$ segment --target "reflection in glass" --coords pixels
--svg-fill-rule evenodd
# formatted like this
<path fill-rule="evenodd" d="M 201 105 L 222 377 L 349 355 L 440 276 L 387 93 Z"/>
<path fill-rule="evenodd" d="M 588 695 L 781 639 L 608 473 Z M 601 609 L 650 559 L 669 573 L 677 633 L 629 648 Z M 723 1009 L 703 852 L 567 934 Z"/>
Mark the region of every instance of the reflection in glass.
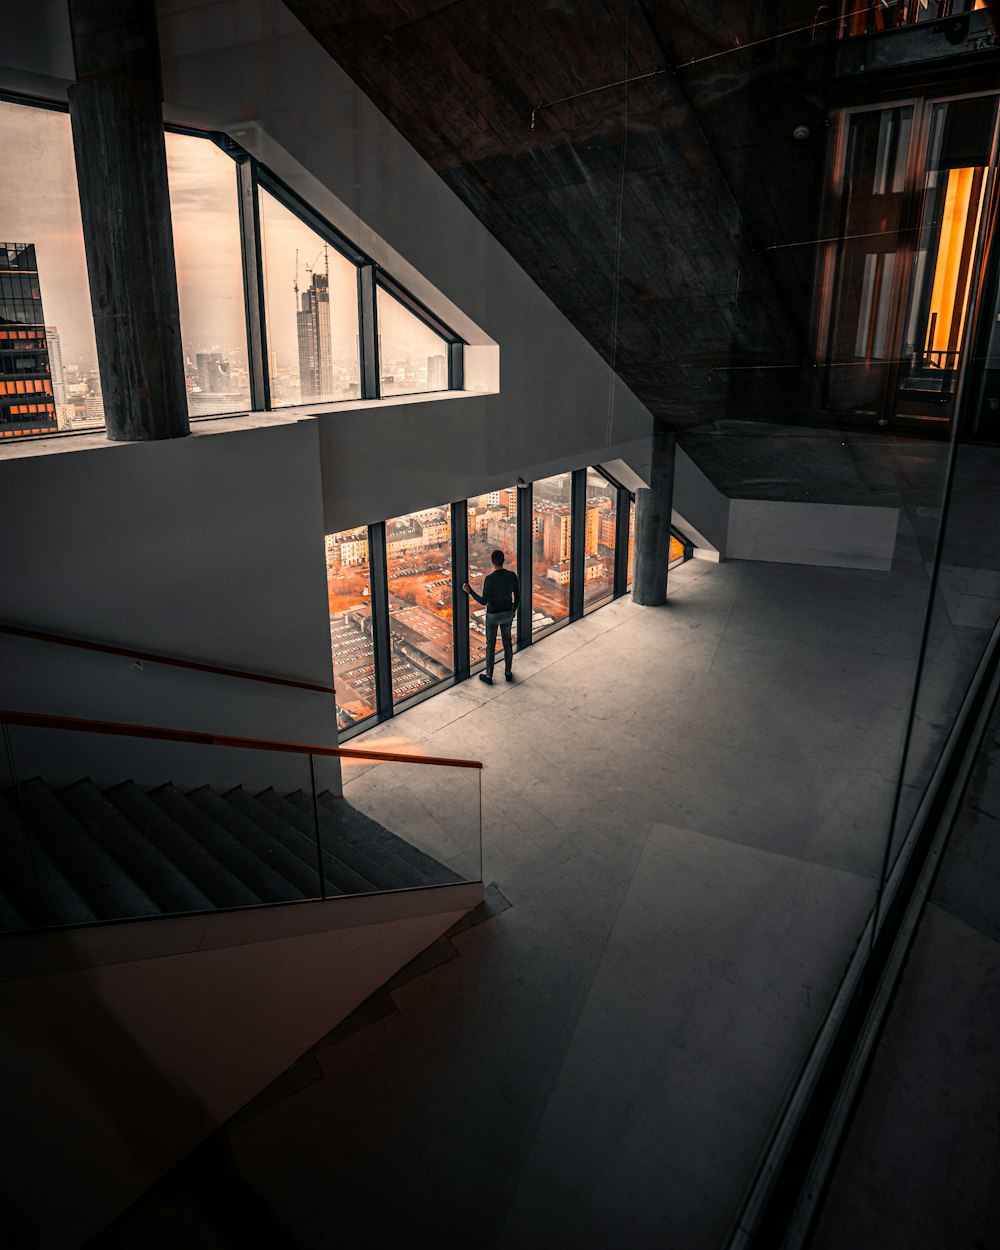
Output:
<path fill-rule="evenodd" d="M 931 113 L 921 223 L 917 237 L 903 343 L 903 364 L 899 387 L 898 410 L 924 416 L 949 417 L 956 392 L 986 187 L 986 167 L 990 159 L 996 103 L 994 96 L 935 105 Z"/>
<path fill-rule="evenodd" d="M 468 582 L 481 595 L 484 578 L 492 571 L 491 554 L 494 549 L 504 550 L 506 568 L 517 571 L 517 487 L 509 487 L 470 498 L 467 505 L 468 545 Z M 469 597 L 469 640 L 470 666 L 485 660 L 486 651 L 485 622 L 486 609 Z M 512 635 L 516 641 L 517 622 L 515 617 L 512 627 Z"/>
<path fill-rule="evenodd" d="M 614 571 L 616 540 L 616 489 L 595 469 L 589 467 L 587 471 L 586 490 L 584 572 L 584 611 L 588 612 L 610 601 L 614 593 Z"/>
<path fill-rule="evenodd" d="M 572 519 L 571 512 L 572 474 L 566 473 L 536 481 L 533 488 L 532 549 L 532 582 L 534 625 L 535 632 L 542 631 L 569 616 Z"/>
<path fill-rule="evenodd" d="M 450 511 L 447 505 L 403 516 L 386 522 L 386 539 L 393 699 L 396 703 L 452 675 L 454 670 L 452 614 L 451 547 Z"/>
<path fill-rule="evenodd" d="M 374 714 L 377 706 L 376 696 L 370 584 L 368 536 L 366 526 L 326 536 L 327 578 L 338 728 L 346 729 Z"/>
<path fill-rule="evenodd" d="M 843 226 L 837 229 L 842 238 L 837 264 L 836 295 L 829 332 L 829 359 L 839 365 L 828 373 L 828 403 L 835 409 L 877 410 L 886 368 L 897 351 L 890 335 L 894 299 L 899 280 L 897 253 L 905 208 L 906 176 L 913 125 L 913 107 L 905 106 L 854 113 L 847 123 L 841 211 Z"/>
<path fill-rule="evenodd" d="M 377 291 L 377 307 L 380 369 L 380 394 L 384 396 L 446 390 L 448 386 L 448 348 L 446 342 L 410 311 L 380 287 Z"/>
<path fill-rule="evenodd" d="M 27 323 L 0 328 L 0 375 L 14 388 L 8 395 L 19 396 L 18 382 L 42 383 L 45 407 L 51 402 L 45 386 L 50 386 L 59 430 L 102 426 L 104 421 L 69 114 L 0 101 L 0 151 L 3 155 L 0 182 L 0 241 L 33 248 L 37 277 L 33 277 L 45 315 L 44 336 L 34 333 L 27 353 L 42 369 L 18 366 L 27 339 Z M 19 418 L 28 416 L 28 429 L 39 428 L 31 419 L 42 414 L 51 429 L 49 414 L 8 412 L 4 425 L 9 433 L 25 426 Z M 26 396 L 3 406 L 38 408 L 39 400 Z"/>
<path fill-rule="evenodd" d="M 360 389 L 357 269 L 265 190 L 260 189 L 260 213 L 266 310 L 268 361 L 272 403 L 275 407 L 359 398 Z"/>
<path fill-rule="evenodd" d="M 193 417 L 248 410 L 250 403 L 242 261 L 235 164 L 214 142 L 195 136 L 169 133 L 165 136 L 170 202 L 189 416 Z"/>

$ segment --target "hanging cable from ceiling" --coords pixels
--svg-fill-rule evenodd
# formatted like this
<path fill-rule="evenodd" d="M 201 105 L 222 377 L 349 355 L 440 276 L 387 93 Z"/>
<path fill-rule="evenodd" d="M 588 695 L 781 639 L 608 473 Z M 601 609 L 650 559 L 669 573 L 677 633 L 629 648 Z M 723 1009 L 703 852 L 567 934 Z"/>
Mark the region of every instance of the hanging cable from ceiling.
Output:
<path fill-rule="evenodd" d="M 732 47 L 691 59 L 676 65 L 660 67 L 654 70 L 604 84 L 554 100 L 539 104 L 531 111 L 530 130 L 535 132 L 537 117 L 542 111 L 597 93 L 656 77 L 675 74 L 682 70 L 779 40 L 803 33 L 813 33 L 822 26 L 846 21 L 850 18 L 868 12 L 870 6 L 866 5 L 851 12 L 782 32 L 743 44 L 738 43 Z"/>

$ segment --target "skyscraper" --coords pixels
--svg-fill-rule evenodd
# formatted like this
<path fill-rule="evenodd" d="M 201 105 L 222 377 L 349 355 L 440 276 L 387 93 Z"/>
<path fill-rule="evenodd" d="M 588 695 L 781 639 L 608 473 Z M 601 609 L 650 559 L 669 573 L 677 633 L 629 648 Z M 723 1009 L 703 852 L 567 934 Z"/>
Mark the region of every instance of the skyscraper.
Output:
<path fill-rule="evenodd" d="M 61 347 L 61 341 L 56 326 L 46 326 L 46 335 L 51 377 L 53 397 L 56 407 L 57 418 L 62 429 L 65 424 L 63 420 L 68 401 Z"/>
<path fill-rule="evenodd" d="M 58 428 L 34 244 L 0 243 L 0 437 L 49 432 Z"/>
<path fill-rule="evenodd" d="M 203 393 L 210 394 L 225 393 L 231 391 L 230 365 L 220 352 L 205 353 L 199 352 L 196 356 L 196 363 L 198 386 Z"/>
<path fill-rule="evenodd" d="M 334 386 L 329 300 L 329 273 L 312 273 L 310 287 L 300 293 L 296 285 L 296 293 L 299 300 L 297 318 L 300 394 L 303 401 L 332 399 Z"/>

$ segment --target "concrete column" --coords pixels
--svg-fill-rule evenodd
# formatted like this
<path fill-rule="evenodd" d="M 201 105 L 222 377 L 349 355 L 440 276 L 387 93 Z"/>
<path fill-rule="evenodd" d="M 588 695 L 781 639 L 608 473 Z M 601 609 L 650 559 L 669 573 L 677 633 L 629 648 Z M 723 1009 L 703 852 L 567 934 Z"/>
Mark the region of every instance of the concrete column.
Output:
<path fill-rule="evenodd" d="M 666 602 L 676 438 L 673 432 L 658 429 L 654 432 L 650 484 L 650 488 L 637 491 L 633 561 L 632 597 L 636 603 L 646 606 L 656 606 Z"/>
<path fill-rule="evenodd" d="M 165 439 L 189 433 L 163 131 L 159 53 L 154 0 L 69 0 L 77 80 L 69 96 L 87 262 L 108 438 L 116 441 Z"/>

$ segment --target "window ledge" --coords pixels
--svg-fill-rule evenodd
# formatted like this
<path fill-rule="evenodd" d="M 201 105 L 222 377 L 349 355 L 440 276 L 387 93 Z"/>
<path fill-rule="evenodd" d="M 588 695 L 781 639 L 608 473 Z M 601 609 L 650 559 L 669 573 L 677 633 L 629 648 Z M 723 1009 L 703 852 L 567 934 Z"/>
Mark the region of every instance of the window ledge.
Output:
<path fill-rule="evenodd" d="M 271 410 L 192 419 L 190 437 L 201 437 L 257 429 L 291 425 L 317 417 L 441 401 L 494 392 L 436 391 L 366 400 L 351 400 L 312 405 L 300 405 Z M 132 446 L 135 441 L 110 441 L 103 428 L 79 432 L 67 431 L 47 437 L 32 436 L 22 440 L 12 439 L 0 445 L 0 462 L 69 452 Z"/>

